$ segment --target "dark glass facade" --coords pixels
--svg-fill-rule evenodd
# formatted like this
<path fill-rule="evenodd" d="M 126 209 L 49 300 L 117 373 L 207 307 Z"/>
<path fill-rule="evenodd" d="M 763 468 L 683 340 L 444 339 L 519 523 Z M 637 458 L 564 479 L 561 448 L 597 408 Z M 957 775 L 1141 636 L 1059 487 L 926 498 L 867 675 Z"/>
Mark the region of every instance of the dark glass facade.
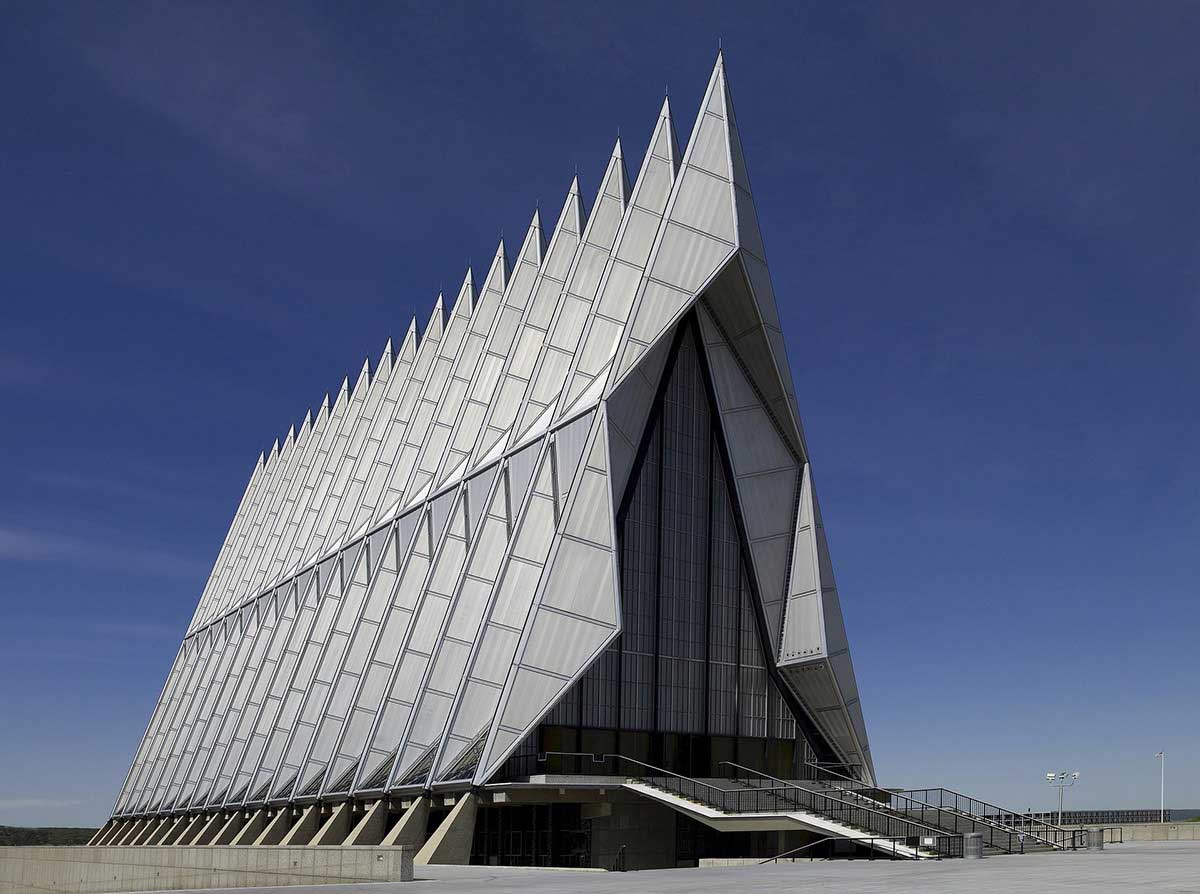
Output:
<path fill-rule="evenodd" d="M 617 753 L 692 777 L 727 776 L 720 761 L 732 761 L 789 778 L 803 777 L 812 754 L 769 670 L 769 650 L 748 578 L 749 570 L 722 457 L 721 435 L 694 322 L 681 325 L 617 518 L 620 555 L 623 631 L 510 760 L 500 779 L 546 772 L 613 773 L 615 766 L 562 757 L 538 758 L 549 752 Z"/>

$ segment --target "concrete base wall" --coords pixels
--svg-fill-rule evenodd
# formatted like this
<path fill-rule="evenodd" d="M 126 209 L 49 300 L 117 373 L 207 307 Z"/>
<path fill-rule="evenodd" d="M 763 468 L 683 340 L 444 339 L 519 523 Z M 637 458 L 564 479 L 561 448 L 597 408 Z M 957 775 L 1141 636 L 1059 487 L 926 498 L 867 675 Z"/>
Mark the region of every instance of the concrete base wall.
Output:
<path fill-rule="evenodd" d="M 1121 828 L 1124 842 L 1200 840 L 1200 822 L 1174 823 L 1161 823 L 1129 824 L 1118 826 L 1105 826 L 1109 828 Z M 1094 826 L 1070 827 L 1086 829 Z"/>
<path fill-rule="evenodd" d="M 75 847 L 0 847 L 0 892 L 7 894 L 38 894 L 50 890 L 64 894 L 104 894 L 120 892 L 397 881 L 413 880 L 413 852 L 411 848 L 346 847 L 224 846 L 128 847 L 81 846 Z"/>

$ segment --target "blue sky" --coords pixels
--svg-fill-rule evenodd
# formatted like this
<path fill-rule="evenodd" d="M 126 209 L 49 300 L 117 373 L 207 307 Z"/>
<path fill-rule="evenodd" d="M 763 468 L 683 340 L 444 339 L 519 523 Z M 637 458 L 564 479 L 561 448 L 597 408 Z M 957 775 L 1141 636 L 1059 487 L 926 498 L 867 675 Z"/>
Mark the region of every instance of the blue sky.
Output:
<path fill-rule="evenodd" d="M 1158 749 L 1168 751 L 1168 805 L 1200 808 L 1200 713 L 1197 709 L 1200 328 L 1199 7 L 1184 3 L 658 4 L 593 7 L 366 4 L 19 4 L 0 9 L 0 196 L 0 401 L 0 823 L 99 823 L 107 814 L 257 454 L 418 315 L 424 321 L 440 286 L 455 287 L 469 261 L 485 265 L 502 230 L 514 252 L 536 202 L 557 208 L 577 166 L 589 199 L 618 130 L 630 159 L 640 158 L 666 88 L 685 139 L 721 37 L 790 351 L 878 768 L 887 785 L 956 787 L 1015 808 L 1051 806 L 1046 769 L 1080 769 L 1067 806 L 1156 806 Z"/>

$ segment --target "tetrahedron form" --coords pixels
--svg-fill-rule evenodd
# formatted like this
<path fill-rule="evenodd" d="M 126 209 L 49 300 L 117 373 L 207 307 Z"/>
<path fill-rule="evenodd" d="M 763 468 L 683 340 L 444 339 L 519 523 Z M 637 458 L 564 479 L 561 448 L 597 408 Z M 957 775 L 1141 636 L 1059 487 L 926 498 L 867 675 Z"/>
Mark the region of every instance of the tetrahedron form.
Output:
<path fill-rule="evenodd" d="M 872 782 L 874 770 L 850 650 L 723 57 L 718 56 L 686 146 L 676 136 L 670 102 L 662 102 L 631 186 L 622 141 L 616 140 L 588 212 L 578 178 L 572 178 L 550 233 L 536 210 L 512 260 L 501 239 L 479 284 L 469 267 L 448 313 L 440 293 L 424 328 L 413 321 L 354 377 L 258 457 L 113 811 L 122 822 L 295 805 L 361 803 L 513 783 L 545 773 L 547 751 L 629 747 L 690 775 L 720 776 L 716 762 L 730 742 L 775 776 L 807 775 L 807 761 L 820 761 Z"/>

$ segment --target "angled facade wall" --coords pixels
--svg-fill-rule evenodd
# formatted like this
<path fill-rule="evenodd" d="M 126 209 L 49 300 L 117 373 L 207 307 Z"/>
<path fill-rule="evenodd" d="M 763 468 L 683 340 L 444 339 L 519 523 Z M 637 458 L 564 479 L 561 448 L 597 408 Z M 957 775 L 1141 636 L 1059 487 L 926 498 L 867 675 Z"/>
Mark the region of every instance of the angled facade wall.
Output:
<path fill-rule="evenodd" d="M 348 381 L 257 463 L 118 798 L 113 816 L 126 817 L 372 796 L 444 785 L 473 786 L 518 773 L 524 755 L 551 750 L 610 751 L 706 772 L 722 758 L 797 773 L 809 759 L 838 763 L 870 780 L 871 759 L 829 555 L 722 58 L 718 60 L 688 142 L 682 150 L 665 101 L 633 182 L 618 141 L 589 212 L 573 181 L 551 231 L 535 214 L 514 259 L 501 243 L 481 282 L 468 271 L 447 315 L 440 295 L 430 319 Z"/>

